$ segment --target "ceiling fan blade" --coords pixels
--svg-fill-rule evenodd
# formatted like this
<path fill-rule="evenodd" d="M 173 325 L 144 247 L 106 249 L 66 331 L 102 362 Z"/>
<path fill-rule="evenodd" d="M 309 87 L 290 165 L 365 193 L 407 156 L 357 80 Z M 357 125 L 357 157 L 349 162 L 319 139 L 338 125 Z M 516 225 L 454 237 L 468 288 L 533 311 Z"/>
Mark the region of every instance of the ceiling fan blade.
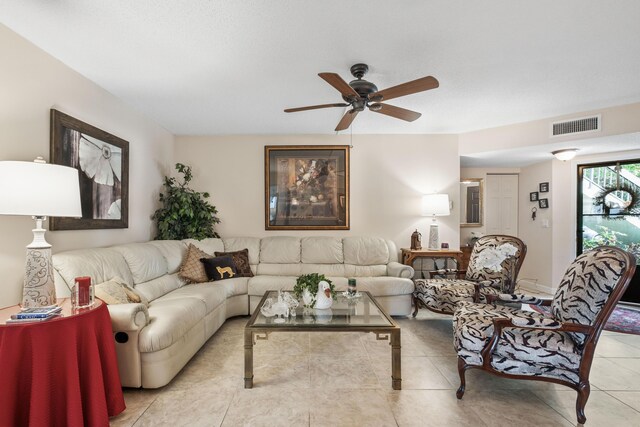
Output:
<path fill-rule="evenodd" d="M 318 109 L 336 107 L 345 107 L 349 105 L 350 104 L 342 103 L 335 103 L 333 104 L 326 104 L 310 106 L 294 108 L 285 109 L 284 112 L 288 112 L 287 113 L 303 111 Z"/>
<path fill-rule="evenodd" d="M 335 129 L 335 131 L 339 131 L 343 130 L 348 129 L 351 124 L 359 112 L 359 111 L 355 110 L 351 110 L 347 111 L 342 118 Z"/>
<path fill-rule="evenodd" d="M 374 104 L 371 106 L 375 106 L 379 105 L 381 107 L 378 109 L 370 109 L 370 111 L 390 116 L 396 118 L 404 120 L 410 122 L 414 121 L 421 117 L 421 113 L 402 108 L 396 106 L 385 104 Z"/>
<path fill-rule="evenodd" d="M 328 83 L 336 89 L 346 98 L 353 98 L 358 99 L 360 97 L 356 91 L 336 73 L 319 73 L 318 75 Z"/>
<path fill-rule="evenodd" d="M 408 82 L 389 88 L 377 92 L 370 95 L 368 99 L 378 102 L 412 94 L 432 89 L 439 87 L 439 83 L 437 79 L 431 76 L 427 76 L 419 79 Z"/>

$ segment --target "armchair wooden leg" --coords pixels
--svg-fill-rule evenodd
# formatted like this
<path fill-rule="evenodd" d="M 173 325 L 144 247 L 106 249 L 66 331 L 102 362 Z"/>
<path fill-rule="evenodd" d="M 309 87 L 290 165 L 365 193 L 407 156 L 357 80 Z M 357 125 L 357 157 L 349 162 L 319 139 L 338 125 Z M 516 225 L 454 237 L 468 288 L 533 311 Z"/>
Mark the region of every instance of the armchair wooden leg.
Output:
<path fill-rule="evenodd" d="M 415 295 L 412 295 L 412 299 L 414 307 L 414 312 L 413 310 L 412 317 L 414 318 L 417 316 L 419 308 L 419 302 L 418 298 L 415 297 Z"/>
<path fill-rule="evenodd" d="M 456 393 L 456 397 L 461 400 L 463 396 L 465 391 L 466 383 L 465 377 L 465 373 L 467 366 L 464 360 L 460 357 L 458 357 L 458 370 L 460 378 L 460 386 L 457 390 Z"/>
<path fill-rule="evenodd" d="M 589 397 L 590 391 L 590 385 L 587 381 L 586 383 L 581 383 L 578 390 L 578 394 L 576 402 L 576 409 L 577 419 L 580 424 L 584 424 L 586 421 L 586 417 L 584 411 L 585 406 Z"/>

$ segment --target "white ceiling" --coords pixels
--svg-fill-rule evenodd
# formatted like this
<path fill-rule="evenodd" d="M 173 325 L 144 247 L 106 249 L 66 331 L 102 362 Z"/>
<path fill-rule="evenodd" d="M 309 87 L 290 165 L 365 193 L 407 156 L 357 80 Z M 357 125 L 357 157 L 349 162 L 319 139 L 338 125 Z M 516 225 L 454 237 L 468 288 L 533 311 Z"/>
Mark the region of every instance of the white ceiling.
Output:
<path fill-rule="evenodd" d="M 640 101 L 640 1 L 636 0 L 483 0 L 396 1 L 378 0 L 176 0 L 168 1 L 146 0 L 0 0 L 0 21 L 52 55 L 132 105 L 175 134 L 265 134 L 332 133 L 344 109 L 337 109 L 285 114 L 283 108 L 342 101 L 338 93 L 316 75 L 320 72 L 336 72 L 349 81 L 349 67 L 356 62 L 367 62 L 372 72 L 366 77 L 381 89 L 430 74 L 441 81 L 438 89 L 397 99 L 389 103 L 424 113 L 418 121 L 409 123 L 366 111 L 354 123 L 353 133 L 456 133 Z"/>

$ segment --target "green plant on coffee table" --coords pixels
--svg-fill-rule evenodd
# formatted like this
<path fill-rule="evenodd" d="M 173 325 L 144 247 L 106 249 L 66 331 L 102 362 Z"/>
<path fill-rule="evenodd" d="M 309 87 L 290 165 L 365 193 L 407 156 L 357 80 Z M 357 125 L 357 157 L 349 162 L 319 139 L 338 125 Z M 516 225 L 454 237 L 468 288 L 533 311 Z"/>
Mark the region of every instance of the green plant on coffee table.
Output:
<path fill-rule="evenodd" d="M 159 199 L 164 206 L 156 211 L 151 218 L 157 220 L 158 233 L 156 237 L 157 240 L 179 240 L 190 238 L 199 240 L 212 237 L 219 237 L 213 226 L 221 221 L 216 217 L 217 209 L 206 200 L 210 195 L 206 192 L 197 192 L 187 186 L 192 179 L 191 167 L 177 162 L 175 169 L 184 176 L 181 183 L 177 178 L 164 176 L 164 193 L 159 194 Z"/>
<path fill-rule="evenodd" d="M 312 306 L 315 302 L 315 297 L 318 291 L 318 285 L 321 281 L 325 281 L 329 284 L 332 298 L 335 298 L 336 291 L 335 290 L 335 286 L 332 281 L 326 278 L 325 275 L 316 273 L 312 273 L 308 274 L 302 275 L 297 278 L 296 283 L 293 289 L 295 296 L 299 299 L 304 295 L 302 294 L 306 288 L 313 297 L 313 303 L 307 305 Z"/>

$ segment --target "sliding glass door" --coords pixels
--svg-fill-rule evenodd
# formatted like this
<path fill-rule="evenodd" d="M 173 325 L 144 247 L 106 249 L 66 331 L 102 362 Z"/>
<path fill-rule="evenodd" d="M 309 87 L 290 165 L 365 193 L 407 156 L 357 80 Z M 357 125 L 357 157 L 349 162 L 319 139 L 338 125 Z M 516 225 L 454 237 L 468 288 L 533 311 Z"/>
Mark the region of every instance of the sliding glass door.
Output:
<path fill-rule="evenodd" d="M 640 159 L 581 165 L 578 168 L 578 179 L 577 222 L 578 226 L 577 241 L 577 248 L 578 254 L 599 245 L 610 245 L 622 248 L 632 253 L 640 260 Z M 622 300 L 640 304 L 640 266 Z"/>

